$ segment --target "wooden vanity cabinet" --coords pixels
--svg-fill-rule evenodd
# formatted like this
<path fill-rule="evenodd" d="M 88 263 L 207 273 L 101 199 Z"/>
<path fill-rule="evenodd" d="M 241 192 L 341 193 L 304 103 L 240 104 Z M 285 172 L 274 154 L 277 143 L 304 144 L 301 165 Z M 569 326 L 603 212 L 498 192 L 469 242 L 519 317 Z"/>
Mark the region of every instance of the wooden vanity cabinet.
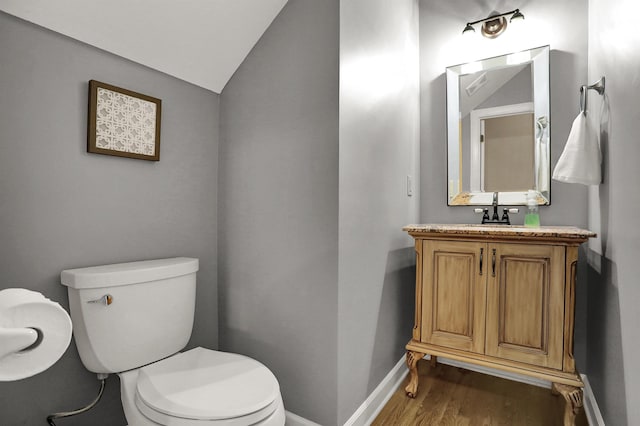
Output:
<path fill-rule="evenodd" d="M 407 345 L 407 361 L 410 371 L 410 381 L 405 392 L 415 398 L 418 386 L 416 362 L 426 354 L 448 358 L 552 381 L 554 391 L 562 393 L 568 401 L 564 424 L 573 424 L 576 413 L 581 406 L 583 384 L 576 370 L 573 355 L 573 340 L 576 269 L 579 245 L 595 234 L 575 228 L 546 227 L 542 228 L 464 226 L 448 225 L 411 225 L 405 228 L 414 238 L 417 257 L 415 319 L 412 339 Z"/>

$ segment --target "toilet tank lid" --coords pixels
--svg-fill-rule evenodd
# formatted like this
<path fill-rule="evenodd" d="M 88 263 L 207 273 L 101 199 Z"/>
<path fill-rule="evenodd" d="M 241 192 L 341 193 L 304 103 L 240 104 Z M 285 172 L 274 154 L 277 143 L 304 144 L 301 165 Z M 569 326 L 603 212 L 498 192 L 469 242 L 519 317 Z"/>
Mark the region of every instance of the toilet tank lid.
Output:
<path fill-rule="evenodd" d="M 176 277 L 197 272 L 199 268 L 199 261 L 195 258 L 178 257 L 180 258 L 173 258 L 131 262 L 65 270 L 61 272 L 61 283 L 68 287 L 79 289 L 110 287 L 140 283 Z"/>

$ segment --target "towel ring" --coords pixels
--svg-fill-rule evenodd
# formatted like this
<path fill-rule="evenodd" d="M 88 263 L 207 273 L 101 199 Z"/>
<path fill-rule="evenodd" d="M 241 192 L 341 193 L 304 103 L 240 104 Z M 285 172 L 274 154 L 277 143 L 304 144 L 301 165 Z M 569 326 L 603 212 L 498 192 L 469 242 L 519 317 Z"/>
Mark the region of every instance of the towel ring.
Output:
<path fill-rule="evenodd" d="M 603 95 L 605 92 L 605 78 L 604 76 L 599 80 L 590 86 L 584 85 L 580 87 L 580 112 L 586 116 L 587 104 L 587 92 L 589 89 L 596 90 L 598 94 Z"/>

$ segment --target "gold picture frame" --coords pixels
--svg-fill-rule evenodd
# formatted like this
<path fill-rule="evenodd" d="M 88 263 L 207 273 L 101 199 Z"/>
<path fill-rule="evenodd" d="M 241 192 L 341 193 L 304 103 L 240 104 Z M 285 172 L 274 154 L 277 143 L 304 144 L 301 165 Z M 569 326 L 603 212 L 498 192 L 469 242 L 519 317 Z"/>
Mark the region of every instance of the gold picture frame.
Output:
<path fill-rule="evenodd" d="M 87 151 L 93 153 L 153 161 L 160 161 L 161 100 L 153 97 L 94 80 L 89 80 L 89 113 Z"/>

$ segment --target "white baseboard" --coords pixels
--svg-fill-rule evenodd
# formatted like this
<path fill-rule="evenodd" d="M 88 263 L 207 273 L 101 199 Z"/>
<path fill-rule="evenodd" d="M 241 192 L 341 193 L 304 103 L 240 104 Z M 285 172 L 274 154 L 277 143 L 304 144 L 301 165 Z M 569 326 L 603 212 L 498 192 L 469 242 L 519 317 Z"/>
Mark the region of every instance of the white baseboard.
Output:
<path fill-rule="evenodd" d="M 374 420 L 408 374 L 408 370 L 405 366 L 405 357 L 404 355 L 368 397 L 354 413 L 344 424 L 344 426 L 365 426 L 370 424 Z"/>
<path fill-rule="evenodd" d="M 600 411 L 592 389 L 588 380 L 587 376 L 583 374 L 581 377 L 585 385 L 584 390 L 584 406 L 585 412 L 588 422 L 590 426 L 605 426 L 605 423 Z"/>

